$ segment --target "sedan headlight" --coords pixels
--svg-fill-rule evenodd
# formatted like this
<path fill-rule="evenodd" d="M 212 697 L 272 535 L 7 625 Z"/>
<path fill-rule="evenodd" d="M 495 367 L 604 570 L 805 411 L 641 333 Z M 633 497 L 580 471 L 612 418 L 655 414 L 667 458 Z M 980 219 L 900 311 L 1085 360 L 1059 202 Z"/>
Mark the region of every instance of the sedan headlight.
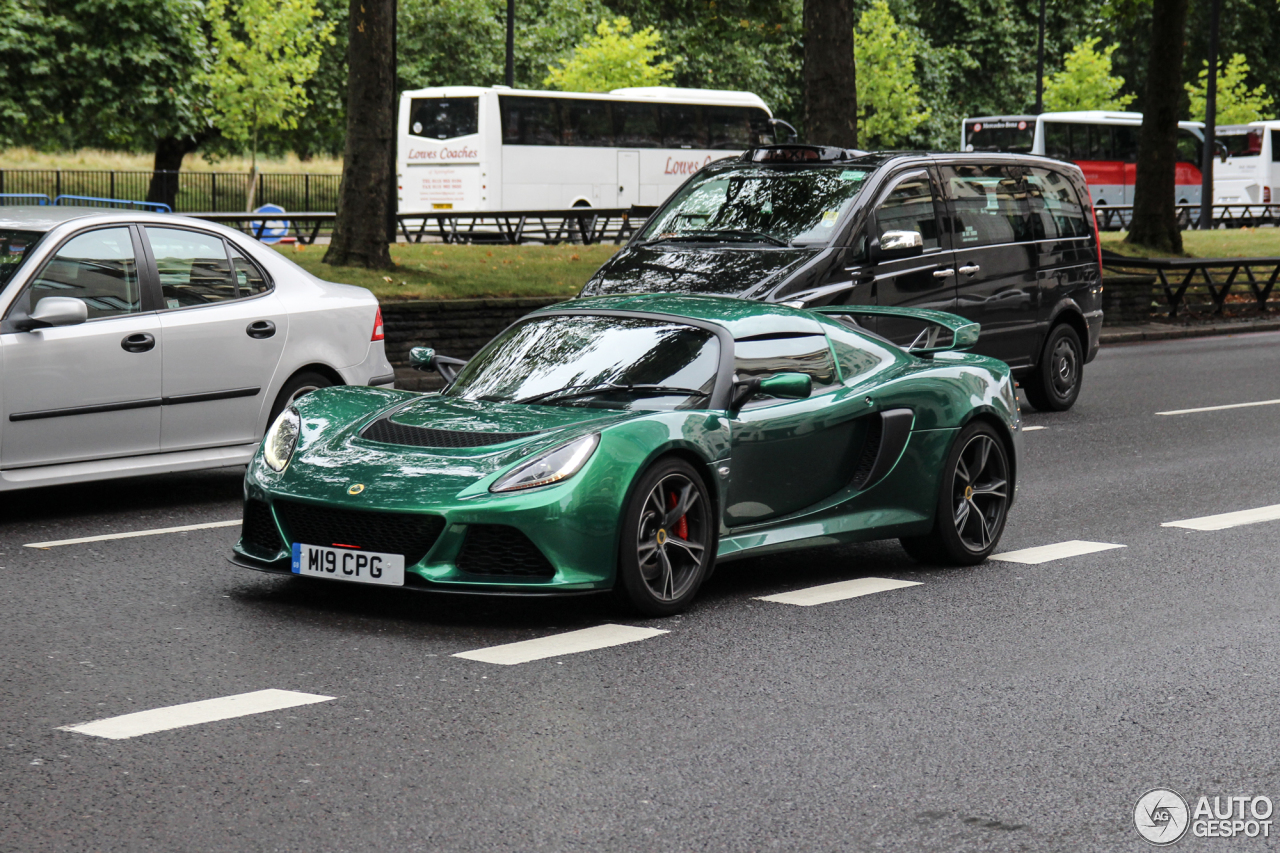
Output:
<path fill-rule="evenodd" d="M 593 433 L 543 453 L 517 468 L 490 487 L 490 492 L 506 492 L 533 488 L 559 482 L 576 474 L 590 457 L 598 445 L 600 437 L 598 433 Z"/>
<path fill-rule="evenodd" d="M 288 408 L 280 414 L 267 431 L 263 445 L 263 457 L 268 466 L 278 472 L 285 468 L 296 448 L 300 432 L 300 416 L 294 408 Z"/>

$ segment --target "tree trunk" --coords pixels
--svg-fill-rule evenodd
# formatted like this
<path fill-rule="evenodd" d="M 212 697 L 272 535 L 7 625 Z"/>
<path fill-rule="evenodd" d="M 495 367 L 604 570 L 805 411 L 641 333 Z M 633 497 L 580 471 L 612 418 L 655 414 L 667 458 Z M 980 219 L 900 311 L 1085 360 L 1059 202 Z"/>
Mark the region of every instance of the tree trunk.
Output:
<path fill-rule="evenodd" d="M 853 38 L 854 16 L 852 0 L 804 0 L 803 16 L 804 32 L 804 59 L 805 137 L 809 143 L 853 148 L 857 146 L 857 124 L 856 75 Z"/>
<path fill-rule="evenodd" d="M 393 23 L 394 0 L 351 0 L 349 18 L 347 125 L 343 169 L 333 236 L 323 261 L 333 265 L 386 269 L 394 268 L 389 253 L 387 227 L 387 200 L 393 189 L 394 166 L 391 153 L 394 124 L 393 104 L 395 82 L 392 65 Z"/>
<path fill-rule="evenodd" d="M 1183 91 L 1182 75 L 1184 36 L 1189 0 L 1153 0 L 1153 9 L 1143 121 L 1140 131 L 1135 183 L 1133 217 L 1126 241 L 1170 253 L 1181 253 L 1182 237 L 1175 206 L 1176 191 L 1175 178 L 1179 108 Z"/>
<path fill-rule="evenodd" d="M 156 139 L 153 168 L 146 201 L 167 204 L 171 209 L 176 209 L 176 198 L 178 191 L 178 180 L 182 162 L 186 154 L 193 152 L 199 146 L 199 140 L 192 137 L 165 137 Z"/>

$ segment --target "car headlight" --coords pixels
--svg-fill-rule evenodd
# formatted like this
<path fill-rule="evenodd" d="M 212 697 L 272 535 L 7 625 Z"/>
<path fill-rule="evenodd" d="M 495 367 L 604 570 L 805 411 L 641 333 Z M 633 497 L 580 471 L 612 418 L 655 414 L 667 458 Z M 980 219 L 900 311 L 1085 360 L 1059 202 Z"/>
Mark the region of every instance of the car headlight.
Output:
<path fill-rule="evenodd" d="M 285 468 L 296 448 L 300 432 L 300 416 L 294 408 L 288 408 L 280 414 L 268 429 L 263 441 L 263 458 L 269 467 L 278 472 Z"/>
<path fill-rule="evenodd" d="M 543 453 L 517 468 L 490 487 L 490 492 L 506 492 L 533 488 L 558 482 L 574 475 L 590 457 L 598 445 L 600 437 L 598 433 L 592 433 Z"/>

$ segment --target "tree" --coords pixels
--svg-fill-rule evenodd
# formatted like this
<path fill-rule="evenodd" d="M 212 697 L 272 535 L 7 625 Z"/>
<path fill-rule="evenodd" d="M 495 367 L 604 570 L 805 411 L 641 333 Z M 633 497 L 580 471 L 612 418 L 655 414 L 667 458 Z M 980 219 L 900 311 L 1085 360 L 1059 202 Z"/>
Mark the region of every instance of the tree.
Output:
<path fill-rule="evenodd" d="M 629 18 L 617 17 L 612 22 L 605 20 L 597 24 L 595 35 L 590 35 L 575 48 L 570 58 L 560 60 L 560 67 L 548 66 L 548 75 L 543 83 L 547 88 L 579 92 L 607 92 L 614 88 L 661 85 L 673 77 L 674 63 L 660 60 L 666 53 L 660 46 L 661 35 L 651 26 L 632 34 Z"/>
<path fill-rule="evenodd" d="M 1248 89 L 1245 80 L 1250 70 L 1244 54 L 1233 54 L 1224 67 L 1219 67 L 1216 90 L 1216 125 L 1244 124 L 1262 119 L 1273 104 L 1273 98 L 1267 94 L 1265 85 L 1259 85 L 1252 90 Z M 1190 100 L 1190 115 L 1193 120 L 1202 120 L 1206 114 L 1206 106 L 1208 63 L 1204 61 L 1199 75 L 1198 85 L 1184 84 Z"/>
<path fill-rule="evenodd" d="M 346 141 L 336 220 L 331 242 L 322 261 L 327 264 L 382 269 L 394 268 L 389 252 L 388 208 L 394 187 L 394 162 L 392 153 L 395 125 L 396 80 L 393 53 L 393 25 L 396 0 L 350 0 L 348 27 L 348 81 Z"/>
<path fill-rule="evenodd" d="M 920 87 L 915 78 L 916 60 L 920 47 L 916 38 L 898 26 L 886 0 L 875 0 L 872 6 L 862 13 L 854 37 L 856 64 L 861 71 L 857 75 L 857 132 L 864 145 L 889 148 L 899 145 L 913 133 L 917 127 L 929 117 L 929 110 L 924 108 L 920 95 Z"/>
<path fill-rule="evenodd" d="M 854 53 L 852 5 L 848 0 L 804 0 L 804 99 L 806 139 L 815 144 L 855 148 L 858 144 L 857 115 L 857 85 Z"/>
<path fill-rule="evenodd" d="M 317 72 L 323 42 L 332 39 L 333 22 L 324 22 L 314 0 L 240 0 L 234 10 L 228 8 L 230 0 L 208 0 L 205 16 L 210 26 L 212 59 L 209 70 L 199 77 L 209 88 L 216 126 L 229 141 L 250 144 L 252 160 L 246 196 L 246 210 L 252 210 L 256 186 L 259 133 L 263 127 L 296 128 L 298 112 L 308 105 L 304 84 Z"/>
<path fill-rule="evenodd" d="M 1102 110 L 1125 110 L 1137 96 L 1130 94 L 1121 94 L 1125 81 L 1123 77 L 1112 76 L 1112 55 L 1119 46 L 1112 44 L 1099 53 L 1095 48 L 1101 38 L 1095 37 L 1081 42 L 1065 57 L 1063 70 L 1051 76 L 1045 83 L 1044 106 L 1047 111 Z"/>
<path fill-rule="evenodd" d="M 1179 107 L 1183 92 L 1180 86 L 1185 28 L 1189 0 L 1153 0 L 1146 92 L 1136 168 L 1133 216 L 1126 242 L 1176 254 L 1182 252 L 1182 237 L 1175 206 L 1175 177 Z"/>

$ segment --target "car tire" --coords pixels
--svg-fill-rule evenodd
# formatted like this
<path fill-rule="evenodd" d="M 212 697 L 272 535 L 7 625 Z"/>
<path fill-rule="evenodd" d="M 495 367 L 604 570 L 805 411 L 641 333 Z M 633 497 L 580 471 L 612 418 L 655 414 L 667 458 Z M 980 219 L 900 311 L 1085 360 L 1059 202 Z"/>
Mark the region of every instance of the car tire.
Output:
<path fill-rule="evenodd" d="M 718 526 L 705 483 L 691 464 L 677 458 L 667 458 L 659 461 L 641 474 L 624 506 L 614 596 L 620 607 L 630 613 L 648 617 L 670 616 L 687 609 L 714 562 L 718 537 Z M 678 517 L 672 517 L 680 506 L 686 510 Z"/>
<path fill-rule="evenodd" d="M 1083 374 L 1083 349 L 1078 335 L 1072 327 L 1064 323 L 1052 328 L 1042 350 L 1038 364 L 1023 384 L 1028 401 L 1037 409 L 1043 411 L 1067 411 L 1075 403 L 1081 390 Z"/>
<path fill-rule="evenodd" d="M 920 562 L 932 564 L 973 565 L 983 562 L 997 546 L 1003 531 L 1013 487 L 1008 451 L 994 427 L 984 421 L 975 421 L 963 428 L 955 440 L 943 467 L 933 529 L 923 536 L 902 538 L 900 542 L 910 556 Z"/>
<path fill-rule="evenodd" d="M 324 375 L 316 372 L 308 371 L 297 374 L 289 379 L 281 389 L 272 407 L 267 424 L 273 423 L 280 413 L 299 398 L 320 388 L 331 387 L 334 383 Z"/>

